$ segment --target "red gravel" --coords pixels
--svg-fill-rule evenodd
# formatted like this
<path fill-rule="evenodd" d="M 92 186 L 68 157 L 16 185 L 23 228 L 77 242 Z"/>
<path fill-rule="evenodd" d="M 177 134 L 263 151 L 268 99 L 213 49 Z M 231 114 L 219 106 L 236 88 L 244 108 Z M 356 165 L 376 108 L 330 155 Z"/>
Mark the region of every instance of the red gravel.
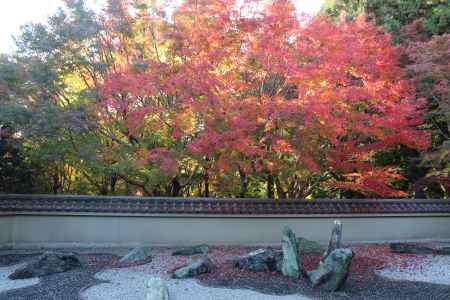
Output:
<path fill-rule="evenodd" d="M 295 280 L 287 278 L 276 272 L 267 273 L 261 272 L 254 272 L 243 270 L 233 267 L 231 260 L 236 257 L 245 255 L 259 248 L 255 247 L 213 247 L 209 255 L 215 267 L 212 273 L 206 274 L 199 276 L 199 281 L 210 282 L 228 282 L 226 283 L 238 282 L 244 279 L 247 280 L 256 279 L 259 281 L 274 280 L 283 281 L 286 285 L 297 284 Z M 413 254 L 395 254 L 391 252 L 389 245 L 381 244 L 372 244 L 370 245 L 360 245 L 350 247 L 354 252 L 354 256 L 350 268 L 350 277 L 356 281 L 363 281 L 375 275 L 373 271 L 394 266 L 398 268 L 407 268 L 415 263 L 422 256 Z M 314 270 L 319 264 L 322 253 L 304 253 L 302 257 L 304 268 L 308 271 Z M 179 267 L 183 266 L 187 261 L 185 260 L 181 262 L 178 260 L 176 265 L 173 265 L 172 271 Z M 280 247 L 271 247 L 275 249 L 280 249 Z"/>
<path fill-rule="evenodd" d="M 359 256 L 372 259 L 378 261 L 378 265 L 373 266 L 373 269 L 379 269 L 391 267 L 395 266 L 405 268 L 414 263 L 417 259 L 421 259 L 425 255 L 407 254 L 396 254 L 391 252 L 389 245 L 379 244 L 374 244 L 372 245 L 356 246 L 352 247 L 353 251 Z M 426 243 L 421 245 L 426 246 Z"/>
<path fill-rule="evenodd" d="M 414 264 L 424 255 L 406 254 L 395 254 L 391 252 L 389 245 L 381 244 L 372 244 L 368 245 L 360 245 L 350 246 L 354 254 L 350 268 L 350 277 L 355 280 L 359 281 L 364 280 L 373 275 L 373 271 L 389 267 L 406 268 Z M 231 260 L 237 257 L 246 255 L 250 252 L 260 248 L 261 247 L 236 247 L 222 246 L 220 247 L 212 247 L 208 255 L 214 264 L 214 268 L 212 272 L 208 274 L 204 274 L 198 277 L 200 281 L 211 282 L 238 282 L 244 278 L 249 279 L 268 280 L 277 279 L 282 281 L 291 282 L 292 280 L 284 277 L 280 274 L 276 272 L 269 273 L 261 272 L 253 272 L 239 269 L 234 267 Z M 199 259 L 200 256 L 185 257 L 183 256 L 170 256 L 173 249 L 167 248 L 159 248 L 154 251 L 153 261 L 144 267 L 162 271 L 157 273 L 171 274 L 177 269 L 187 264 L 193 260 Z M 302 257 L 304 268 L 308 271 L 314 270 L 319 264 L 322 253 L 315 253 L 304 253 Z M 271 247 L 277 250 L 281 250 L 281 247 Z"/>

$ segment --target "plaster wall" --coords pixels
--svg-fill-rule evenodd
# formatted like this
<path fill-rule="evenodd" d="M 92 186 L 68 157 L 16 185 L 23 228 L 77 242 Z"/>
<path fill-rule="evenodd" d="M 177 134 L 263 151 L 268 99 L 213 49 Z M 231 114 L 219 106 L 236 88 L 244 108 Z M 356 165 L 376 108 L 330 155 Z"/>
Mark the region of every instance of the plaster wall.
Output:
<path fill-rule="evenodd" d="M 201 243 L 216 244 L 239 245 L 273 244 L 280 242 L 282 226 L 289 225 L 299 236 L 319 241 L 327 241 L 334 220 L 339 219 L 343 222 L 343 237 L 345 242 L 367 242 L 406 240 L 450 240 L 450 216 L 344 217 L 335 216 L 315 218 L 311 217 L 233 217 L 177 216 L 112 216 L 90 215 L 17 215 L 15 216 L 0 216 L 0 242 L 3 247 L 25 248 L 48 247 L 128 247 L 136 245 L 188 245 Z"/>

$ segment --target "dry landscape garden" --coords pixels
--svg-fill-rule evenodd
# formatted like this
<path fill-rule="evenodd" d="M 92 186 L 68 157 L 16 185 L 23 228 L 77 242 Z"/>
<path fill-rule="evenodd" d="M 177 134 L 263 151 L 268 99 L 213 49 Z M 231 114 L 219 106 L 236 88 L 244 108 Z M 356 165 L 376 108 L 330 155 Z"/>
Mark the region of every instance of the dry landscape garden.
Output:
<path fill-rule="evenodd" d="M 25 23 L 15 38 L 15 50 L 0 55 L 0 300 L 74 300 L 283 299 L 450 299 L 450 22 L 449 0 L 325 0 L 317 13 L 309 16 L 299 8 L 313 0 L 107 0 L 95 9 L 90 0 L 61 0 L 63 5 L 44 22 Z"/>

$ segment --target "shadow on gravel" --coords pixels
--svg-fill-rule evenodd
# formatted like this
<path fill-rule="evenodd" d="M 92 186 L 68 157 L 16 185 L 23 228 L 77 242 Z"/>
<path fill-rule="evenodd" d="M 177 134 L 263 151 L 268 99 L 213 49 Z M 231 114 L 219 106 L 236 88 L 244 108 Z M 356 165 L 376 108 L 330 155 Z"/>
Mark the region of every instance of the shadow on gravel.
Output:
<path fill-rule="evenodd" d="M 94 277 L 96 273 L 108 267 L 113 267 L 117 264 L 119 257 L 111 254 L 80 254 L 79 256 L 83 264 L 83 268 L 40 278 L 39 284 L 20 289 L 12 290 L 0 293 L 0 300 L 64 300 L 81 300 L 80 293 L 85 289 L 94 285 L 105 282 Z M 5 255 L 0 257 L 0 265 L 11 265 L 22 262 L 34 255 Z"/>
<path fill-rule="evenodd" d="M 397 281 L 386 279 L 371 273 L 366 280 L 355 279 L 350 276 L 346 283 L 345 288 L 339 292 L 330 293 L 311 288 L 306 279 L 296 280 L 289 279 L 279 276 L 273 276 L 269 282 L 265 277 L 260 280 L 256 277 L 243 277 L 215 280 L 210 277 L 206 279 L 200 277 L 200 284 L 211 287 L 238 289 L 244 288 L 249 289 L 266 294 L 278 295 L 301 294 L 312 299 L 356 299 L 361 300 L 365 299 L 388 300 L 416 299 L 431 300 L 446 300 L 450 299 L 450 286 L 408 281 Z"/>

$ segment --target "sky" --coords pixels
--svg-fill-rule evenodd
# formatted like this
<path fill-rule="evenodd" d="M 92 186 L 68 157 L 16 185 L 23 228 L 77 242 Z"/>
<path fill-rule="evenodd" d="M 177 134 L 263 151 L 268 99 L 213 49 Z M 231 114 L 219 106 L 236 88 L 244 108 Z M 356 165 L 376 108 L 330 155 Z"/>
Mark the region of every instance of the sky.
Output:
<path fill-rule="evenodd" d="M 58 7 L 62 5 L 63 1 L 61 0 L 0 0 L 0 53 L 11 52 L 14 48 L 14 42 L 12 36 L 19 34 L 20 26 L 30 22 L 38 22 L 45 21 L 47 17 L 56 11 Z M 309 14 L 313 14 L 319 10 L 324 0 L 293 0 L 296 4 L 298 9 Z M 105 0 L 86 0 L 86 3 L 91 7 L 96 8 L 100 7 Z M 180 0 L 172 0 L 176 2 Z"/>

